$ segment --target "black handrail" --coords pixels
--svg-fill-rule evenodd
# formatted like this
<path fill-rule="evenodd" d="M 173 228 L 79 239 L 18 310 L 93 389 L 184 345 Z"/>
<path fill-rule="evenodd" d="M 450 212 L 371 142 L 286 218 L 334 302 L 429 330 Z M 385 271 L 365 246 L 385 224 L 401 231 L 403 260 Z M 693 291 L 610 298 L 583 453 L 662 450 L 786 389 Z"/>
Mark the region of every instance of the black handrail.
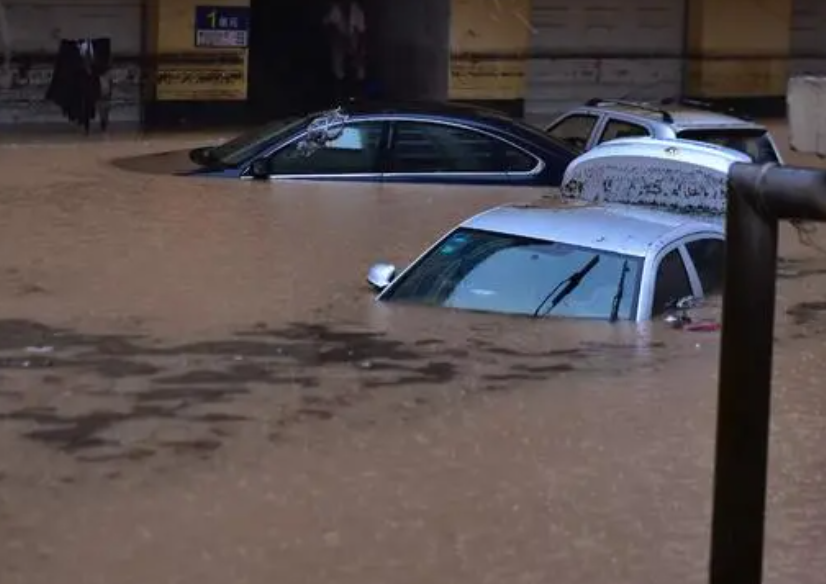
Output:
<path fill-rule="evenodd" d="M 826 221 L 826 171 L 786 166 L 735 163 L 729 171 L 726 229 L 727 244 L 719 369 L 719 387 L 710 568 L 709 584 L 760 584 L 762 580 L 770 418 L 771 388 L 779 220 Z"/>

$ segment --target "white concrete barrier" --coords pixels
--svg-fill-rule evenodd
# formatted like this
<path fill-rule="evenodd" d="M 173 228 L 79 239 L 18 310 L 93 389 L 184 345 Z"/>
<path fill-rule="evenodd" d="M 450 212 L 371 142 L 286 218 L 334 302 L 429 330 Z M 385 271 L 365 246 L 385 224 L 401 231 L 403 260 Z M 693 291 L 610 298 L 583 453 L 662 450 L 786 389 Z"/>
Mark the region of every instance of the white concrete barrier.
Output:
<path fill-rule="evenodd" d="M 820 156 L 826 156 L 826 77 L 804 76 L 790 78 L 787 88 L 787 106 L 790 136 L 789 134 L 790 145 L 793 150 L 803 153 L 816 154 Z"/>

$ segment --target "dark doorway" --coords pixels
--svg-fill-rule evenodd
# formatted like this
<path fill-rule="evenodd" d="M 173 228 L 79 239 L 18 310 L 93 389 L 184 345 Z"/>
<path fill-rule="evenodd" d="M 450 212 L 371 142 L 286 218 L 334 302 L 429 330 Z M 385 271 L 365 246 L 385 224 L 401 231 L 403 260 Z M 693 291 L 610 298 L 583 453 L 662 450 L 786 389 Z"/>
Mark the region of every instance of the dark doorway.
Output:
<path fill-rule="evenodd" d="M 252 0 L 249 61 L 249 103 L 256 118 L 264 120 L 295 115 L 304 111 L 328 105 L 334 88 L 329 62 L 329 52 L 323 33 L 323 21 L 326 5 L 326 0 Z"/>
<path fill-rule="evenodd" d="M 248 80 L 250 109 L 256 120 L 262 121 L 302 114 L 331 106 L 341 101 L 343 97 L 333 74 L 331 50 L 323 21 L 335 0 L 251 0 L 251 21 Z M 449 37 L 450 19 L 449 0 L 360 0 L 366 23 L 366 77 L 363 83 L 348 84 L 347 95 L 404 100 L 433 99 L 446 99 L 449 61 Z"/>

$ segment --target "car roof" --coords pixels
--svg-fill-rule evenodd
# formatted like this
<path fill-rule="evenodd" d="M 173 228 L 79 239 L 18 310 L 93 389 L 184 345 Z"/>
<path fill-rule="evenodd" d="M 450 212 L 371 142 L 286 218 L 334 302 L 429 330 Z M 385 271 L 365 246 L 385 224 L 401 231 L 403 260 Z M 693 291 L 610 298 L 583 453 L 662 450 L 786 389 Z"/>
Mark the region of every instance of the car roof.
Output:
<path fill-rule="evenodd" d="M 737 116 L 732 113 L 723 112 L 678 102 L 659 104 L 641 101 L 637 102 L 594 99 L 585 104 L 582 108 L 600 111 L 611 111 L 634 117 L 643 118 L 651 122 L 660 123 L 673 127 L 678 130 L 687 129 L 729 128 L 748 129 L 766 129 L 761 124 Z"/>
<path fill-rule="evenodd" d="M 502 123 L 513 123 L 515 119 L 497 110 L 480 106 L 462 103 L 432 100 L 406 101 L 388 101 L 352 100 L 341 105 L 342 110 L 346 113 L 351 115 L 396 114 L 431 115 L 451 117 L 488 119 L 498 121 Z"/>
<path fill-rule="evenodd" d="M 577 201 L 569 201 L 555 196 L 530 204 L 513 204 L 497 207 L 474 216 L 462 223 L 459 227 L 512 235 L 535 239 L 559 242 L 640 257 L 644 257 L 677 238 L 695 232 L 706 232 L 723 233 L 723 218 L 695 216 L 620 204 L 596 204 Z"/>
<path fill-rule="evenodd" d="M 414 117 L 418 116 L 456 120 L 500 130 L 532 142 L 551 143 L 558 148 L 566 151 L 574 156 L 579 153 L 565 142 L 547 134 L 540 129 L 497 110 L 480 106 L 456 102 L 434 101 L 384 101 L 354 100 L 341 105 L 342 113 L 353 116 L 397 115 Z"/>

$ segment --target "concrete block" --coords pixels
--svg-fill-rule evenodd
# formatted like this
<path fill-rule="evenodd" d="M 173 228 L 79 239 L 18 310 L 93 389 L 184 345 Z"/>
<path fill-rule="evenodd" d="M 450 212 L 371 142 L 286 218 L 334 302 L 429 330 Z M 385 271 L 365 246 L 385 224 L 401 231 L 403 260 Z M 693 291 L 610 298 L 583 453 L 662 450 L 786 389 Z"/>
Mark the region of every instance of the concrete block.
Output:
<path fill-rule="evenodd" d="M 822 156 L 826 156 L 826 77 L 804 76 L 790 77 L 787 88 L 787 101 L 790 145 L 792 149 L 802 153 L 816 154 Z"/>

